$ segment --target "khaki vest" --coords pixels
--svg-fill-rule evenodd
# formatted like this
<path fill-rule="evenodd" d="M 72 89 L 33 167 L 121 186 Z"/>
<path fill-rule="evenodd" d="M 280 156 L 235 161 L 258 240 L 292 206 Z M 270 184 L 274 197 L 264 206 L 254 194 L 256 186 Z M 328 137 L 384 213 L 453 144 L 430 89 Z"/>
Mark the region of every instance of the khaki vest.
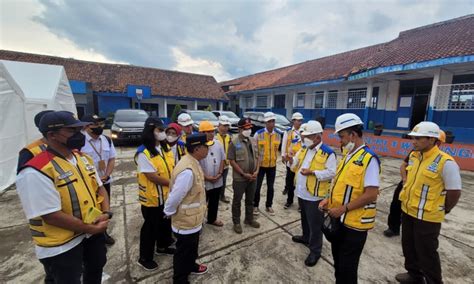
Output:
<path fill-rule="evenodd" d="M 176 190 L 173 186 L 178 175 L 185 170 L 189 169 L 192 170 L 194 179 L 192 188 L 190 190 L 179 205 L 175 214 L 171 218 L 173 227 L 179 230 L 189 230 L 197 227 L 203 223 L 205 213 L 207 209 L 205 191 L 204 175 L 199 163 L 192 155 L 185 155 L 178 163 L 172 172 L 170 184 L 171 191 Z"/>
<path fill-rule="evenodd" d="M 244 173 L 248 173 L 252 174 L 256 171 L 258 164 L 257 165 L 258 159 L 258 151 L 256 142 L 254 138 L 250 137 L 248 138 L 248 142 L 243 142 L 239 134 L 232 140 L 232 144 L 235 150 L 235 161 L 239 166 Z M 233 171 L 233 180 L 240 181 L 248 181 L 244 177 L 240 175 L 237 171 Z M 248 150 L 247 143 L 249 143 L 252 148 L 252 154 Z M 250 159 L 253 159 L 254 163 L 253 164 L 253 168 L 249 168 L 251 167 Z"/>

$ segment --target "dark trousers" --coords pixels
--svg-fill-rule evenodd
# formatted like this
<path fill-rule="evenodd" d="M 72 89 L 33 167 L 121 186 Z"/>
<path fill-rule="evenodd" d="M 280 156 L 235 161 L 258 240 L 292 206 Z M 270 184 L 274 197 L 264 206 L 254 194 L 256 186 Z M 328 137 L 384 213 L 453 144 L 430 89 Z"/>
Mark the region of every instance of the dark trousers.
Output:
<path fill-rule="evenodd" d="M 399 199 L 399 195 L 403 187 L 403 182 L 401 181 L 397 186 L 393 194 L 392 201 L 390 207 L 390 211 L 388 217 L 388 227 L 394 232 L 400 232 L 401 218 L 402 213 L 401 208 L 401 202 Z"/>
<path fill-rule="evenodd" d="M 40 259 L 40 261 L 43 265 L 47 276 L 44 283 L 54 283 L 81 284 L 81 274 L 83 278 L 83 283 L 101 283 L 103 267 L 106 263 L 106 249 L 104 235 L 102 234 L 98 234 L 85 239 L 77 246 L 61 254 L 51 257 Z"/>
<path fill-rule="evenodd" d="M 173 276 L 173 283 L 189 283 L 188 278 L 189 274 L 194 271 L 198 270 L 198 264 L 196 264 L 196 260 L 198 256 L 199 238 L 200 231 L 192 234 L 186 235 L 174 233 L 177 239 L 176 246 L 176 251 L 173 258 L 173 267 L 174 271 Z"/>
<path fill-rule="evenodd" d="M 428 284 L 429 283 L 442 283 L 442 274 L 439 254 L 437 251 L 439 243 L 438 242 L 438 237 L 440 233 L 441 223 L 433 223 L 420 220 L 403 213 L 402 218 L 402 247 L 405 260 L 405 268 L 412 276 L 417 277 L 424 276 Z"/>
<path fill-rule="evenodd" d="M 303 235 L 303 239 L 310 244 L 309 245 L 310 252 L 315 254 L 319 257 L 321 253 L 323 241 L 323 236 L 321 228 L 323 221 L 323 213 L 318 208 L 320 201 L 309 201 L 298 198 L 299 203 L 301 210 L 301 220 Z"/>
<path fill-rule="evenodd" d="M 104 187 L 108 195 L 109 199 L 109 203 L 110 203 L 111 195 L 110 191 L 111 189 L 111 184 L 109 183 L 107 184 L 103 184 Z"/>
<path fill-rule="evenodd" d="M 222 174 L 223 180 L 223 185 L 222 189 L 220 193 L 220 198 L 223 199 L 225 198 L 225 194 L 226 184 L 227 177 L 229 170 L 229 168 L 228 168 L 224 169 L 224 170 Z"/>
<path fill-rule="evenodd" d="M 294 196 L 295 184 L 294 186 L 295 173 L 291 171 L 292 170 L 288 167 L 286 167 L 287 172 L 286 173 L 285 185 L 285 189 L 287 192 L 287 203 L 289 204 L 293 204 Z"/>
<path fill-rule="evenodd" d="M 232 212 L 232 216 L 233 224 L 240 224 L 241 208 L 241 201 L 245 193 L 245 221 L 249 222 L 253 220 L 253 204 L 256 187 L 256 181 L 237 181 L 233 180 L 233 189 Z"/>
<path fill-rule="evenodd" d="M 206 190 L 206 199 L 208 204 L 208 208 L 207 221 L 211 224 L 215 222 L 217 218 L 218 209 L 220 194 L 222 190 L 222 186 L 217 188 L 211 189 L 210 190 Z"/>
<path fill-rule="evenodd" d="M 171 220 L 163 217 L 165 216 L 163 212 L 164 206 L 162 205 L 158 207 L 147 207 L 142 205 L 141 210 L 144 221 L 140 233 L 140 259 L 144 261 L 151 261 L 153 258 L 155 248 L 168 248 L 174 241 L 172 237 L 171 224 Z"/>
<path fill-rule="evenodd" d="M 266 207 L 272 207 L 274 192 L 274 184 L 276 173 L 276 167 L 260 167 L 258 174 L 256 190 L 254 200 L 254 207 L 258 207 L 259 206 L 261 189 L 264 178 L 266 174 L 267 182 L 267 190 Z"/>
<path fill-rule="evenodd" d="M 337 239 L 336 239 L 331 242 L 331 246 L 334 263 L 335 271 L 336 284 L 357 283 L 358 279 L 358 266 L 360 257 L 367 238 L 367 231 L 359 231 L 351 229 L 341 225 L 341 229 L 340 234 Z"/>

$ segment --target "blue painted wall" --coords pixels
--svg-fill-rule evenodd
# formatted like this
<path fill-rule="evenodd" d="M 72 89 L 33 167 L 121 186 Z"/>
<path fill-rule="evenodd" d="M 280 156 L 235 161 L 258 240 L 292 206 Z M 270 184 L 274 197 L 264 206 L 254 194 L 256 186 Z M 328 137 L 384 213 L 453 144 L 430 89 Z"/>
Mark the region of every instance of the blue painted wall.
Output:
<path fill-rule="evenodd" d="M 109 93 L 102 92 L 94 94 L 97 96 L 97 101 L 99 113 L 100 116 L 106 116 L 110 113 L 114 113 L 117 109 L 127 109 L 131 108 L 131 99 L 122 93 Z"/>
<path fill-rule="evenodd" d="M 472 119 L 474 119 L 474 111 L 433 111 L 433 122 L 437 123 L 444 131 L 451 131 L 455 137 L 455 141 L 467 143 L 474 143 L 474 128 L 472 123 Z"/>
<path fill-rule="evenodd" d="M 86 82 L 82 81 L 74 80 L 69 80 L 69 81 L 72 91 L 73 94 L 86 94 L 87 92 Z"/>

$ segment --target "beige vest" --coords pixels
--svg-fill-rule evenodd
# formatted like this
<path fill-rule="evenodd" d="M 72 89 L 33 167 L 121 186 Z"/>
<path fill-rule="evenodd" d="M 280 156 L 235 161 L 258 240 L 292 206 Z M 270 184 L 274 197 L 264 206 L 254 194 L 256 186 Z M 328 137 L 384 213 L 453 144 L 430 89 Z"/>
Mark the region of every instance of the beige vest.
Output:
<path fill-rule="evenodd" d="M 178 205 L 177 212 L 171 218 L 173 227 L 179 230 L 189 230 L 197 227 L 203 223 L 205 213 L 207 209 L 205 191 L 204 175 L 199 163 L 195 158 L 190 155 L 184 155 L 175 167 L 171 175 L 170 186 L 171 191 L 176 190 L 173 186 L 178 175 L 185 170 L 188 169 L 192 170 L 194 179 L 192 187 L 179 206 Z"/>

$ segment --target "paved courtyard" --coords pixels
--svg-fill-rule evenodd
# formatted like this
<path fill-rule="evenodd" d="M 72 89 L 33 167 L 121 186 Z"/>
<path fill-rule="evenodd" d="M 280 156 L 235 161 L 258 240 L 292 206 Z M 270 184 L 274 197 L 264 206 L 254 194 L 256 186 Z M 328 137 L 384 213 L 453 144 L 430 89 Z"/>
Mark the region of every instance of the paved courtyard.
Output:
<path fill-rule="evenodd" d="M 275 216 L 268 216 L 265 212 L 261 212 L 257 219 L 261 224 L 260 230 L 243 225 L 244 232 L 240 235 L 233 233 L 230 204 L 219 203 L 219 216 L 225 223 L 224 227 L 204 226 L 201 237 L 199 261 L 208 264 L 210 273 L 200 276 L 191 276 L 190 281 L 198 283 L 224 283 L 233 282 L 256 283 L 334 283 L 332 256 L 329 243 L 325 241 L 321 259 L 315 267 L 309 268 L 303 265 L 309 249 L 291 241 L 292 236 L 301 232 L 300 219 L 296 206 L 286 210 L 282 209 L 286 196 L 282 195 L 284 184 L 285 169 L 281 162 L 278 165 L 274 203 Z M 111 222 L 109 231 L 116 240 L 116 244 L 108 249 L 108 261 L 104 271 L 109 277 L 107 283 L 157 282 L 162 283 L 172 283 L 172 256 L 154 256 L 160 268 L 153 272 L 146 272 L 136 264 L 138 257 L 139 234 L 142 218 L 139 208 L 135 169 L 133 160 L 134 148 L 118 148 L 119 157 L 114 175 L 115 179 L 112 189 L 112 207 L 115 214 Z M 403 259 L 399 237 L 385 238 L 382 233 L 385 229 L 389 206 L 393 192 L 399 180 L 398 168 L 402 160 L 387 158 L 382 158 L 381 192 L 378 201 L 378 213 L 375 227 L 369 234 L 361 259 L 359 269 L 359 280 L 363 283 L 394 283 L 395 274 L 403 271 Z M 42 281 L 44 273 L 41 265 L 35 256 L 33 245 L 18 196 L 13 188 L 0 196 L 0 283 L 38 283 Z M 439 252 L 441 256 L 444 279 L 446 283 L 474 283 L 474 192 L 474 172 L 462 172 L 463 182 L 463 191 L 460 203 L 448 216 L 442 227 Z M 230 173 L 225 195 L 232 198 L 231 175 Z M 266 192 L 265 182 L 262 189 L 262 197 Z"/>

